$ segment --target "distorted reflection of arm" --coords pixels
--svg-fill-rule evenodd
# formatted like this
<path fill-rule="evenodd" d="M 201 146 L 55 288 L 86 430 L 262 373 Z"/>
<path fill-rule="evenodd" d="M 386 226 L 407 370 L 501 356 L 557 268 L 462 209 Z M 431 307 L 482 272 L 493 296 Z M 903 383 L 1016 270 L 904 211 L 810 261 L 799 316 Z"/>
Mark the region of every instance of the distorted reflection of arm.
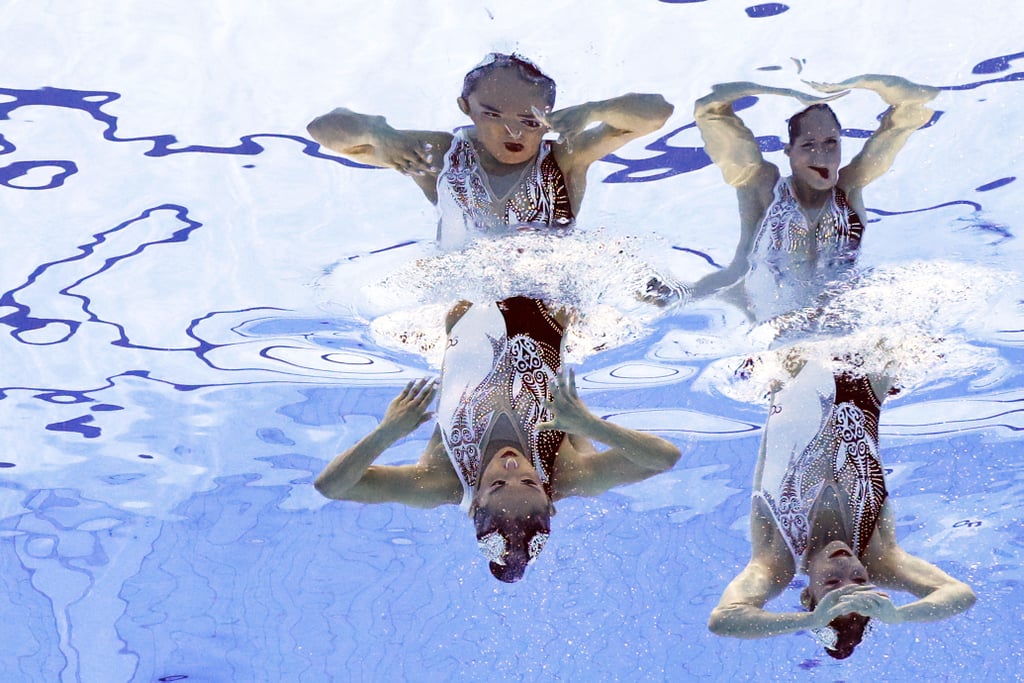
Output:
<path fill-rule="evenodd" d="M 736 249 L 729 265 L 702 278 L 689 287 L 692 296 L 699 299 L 713 294 L 738 282 L 749 269 L 749 259 L 760 222 L 772 200 L 774 186 L 780 175 L 778 167 L 764 159 L 757 139 L 736 113 L 733 106 L 736 101 L 743 98 L 764 95 L 776 95 L 794 98 L 806 105 L 830 100 L 839 95 L 820 97 L 812 96 L 793 89 L 769 87 L 750 82 L 732 82 L 713 86 L 712 92 L 696 101 L 694 111 L 695 120 L 705 144 L 705 151 L 720 170 L 726 183 L 736 188 L 741 227 Z"/>
<path fill-rule="evenodd" d="M 602 419 L 590 412 L 579 398 L 575 385 L 575 374 L 571 370 L 567 375 L 560 375 L 549 405 L 553 419 L 538 425 L 538 430 L 559 430 L 565 432 L 566 436 L 558 453 L 553 480 L 554 498 L 573 496 L 595 496 L 615 486 L 640 481 L 672 468 L 681 455 L 679 449 L 664 439 L 651 434 L 625 428 Z M 598 452 L 592 440 L 608 446 L 606 450 Z"/>
<path fill-rule="evenodd" d="M 872 74 L 866 74 L 851 78 L 835 84 L 809 83 L 812 87 L 826 93 L 856 89 L 870 90 L 878 94 L 890 107 L 882 117 L 879 127 L 867 140 L 861 150 L 847 166 L 840 170 L 839 185 L 850 195 L 877 179 L 890 169 L 896 157 L 913 133 L 929 122 L 935 111 L 924 105 L 940 93 L 937 88 L 915 84 L 899 76 Z"/>
<path fill-rule="evenodd" d="M 645 94 L 629 93 L 619 97 L 567 107 L 546 115 L 543 120 L 551 131 L 559 134 L 559 142 L 553 146 L 555 158 L 565 177 L 574 213 L 579 212 L 586 186 L 586 172 L 594 162 L 616 151 L 629 142 L 660 129 L 675 109 L 660 94 Z"/>
<path fill-rule="evenodd" d="M 412 178 L 432 203 L 437 202 L 436 181 L 445 154 L 451 142 L 452 134 L 446 132 L 411 130 L 398 130 L 389 125 L 383 116 L 362 114 L 340 107 L 314 119 L 307 126 L 307 130 L 314 140 L 351 161 L 377 167 L 393 169 Z"/>
<path fill-rule="evenodd" d="M 374 461 L 396 442 L 412 433 L 416 428 L 433 418 L 428 409 L 435 394 L 435 383 L 424 380 L 409 383 L 401 393 L 392 401 L 380 423 L 372 432 L 346 451 L 335 458 L 316 478 L 315 487 L 322 495 L 333 499 L 372 503 L 397 502 L 418 507 L 434 507 L 447 503 L 458 503 L 462 488 L 443 450 L 439 427 L 435 429 L 428 445 L 419 461 L 413 465 L 391 466 L 375 466 Z"/>

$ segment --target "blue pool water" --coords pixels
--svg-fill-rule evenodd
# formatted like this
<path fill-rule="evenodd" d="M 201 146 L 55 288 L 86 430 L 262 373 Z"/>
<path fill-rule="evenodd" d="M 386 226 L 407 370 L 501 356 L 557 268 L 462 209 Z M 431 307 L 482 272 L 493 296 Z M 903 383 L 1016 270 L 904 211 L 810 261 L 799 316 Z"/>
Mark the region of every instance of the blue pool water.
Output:
<path fill-rule="evenodd" d="M 0 568 L 0 679 L 7 681 L 187 681 L 708 680 L 1015 680 L 1022 666 L 1024 336 L 1020 283 L 1024 132 L 1019 103 L 1024 76 L 1023 9 L 1015 2 L 884 2 L 591 2 L 428 0 L 417 3 L 164 3 L 8 3 L 0 59 L 0 207 Z M 365 291 L 427 250 L 436 225 L 432 207 L 398 174 L 359 168 L 320 150 L 304 131 L 307 120 L 338 105 L 386 116 L 398 128 L 450 129 L 463 123 L 454 104 L 462 74 L 489 51 L 516 49 L 533 58 L 558 80 L 562 105 L 635 91 L 663 93 L 677 108 L 665 129 L 594 165 L 580 226 L 661 254 L 663 266 L 689 281 L 728 261 L 738 236 L 734 196 L 703 152 L 691 105 L 715 83 L 745 79 L 786 86 L 871 72 L 894 73 L 942 88 L 932 125 L 916 134 L 888 173 L 865 192 L 870 220 L 861 261 L 895 277 L 898 304 L 867 310 L 882 327 L 910 320 L 916 333 L 942 342 L 943 362 L 907 357 L 913 381 L 882 415 L 882 447 L 902 545 L 972 585 L 980 600 L 968 613 L 942 623 L 876 627 L 850 660 L 832 661 L 805 635 L 749 642 L 713 637 L 704 624 L 724 585 L 747 560 L 748 491 L 765 408 L 722 379 L 737 362 L 736 312 L 714 304 L 664 315 L 641 307 L 625 312 L 638 327 L 600 353 L 581 347 L 577 372 L 583 397 L 598 415 L 669 437 L 684 453 L 673 472 L 593 499 L 561 502 L 548 550 L 518 585 L 492 580 L 461 512 L 325 502 L 310 481 L 331 457 L 374 427 L 388 401 L 409 378 L 437 373 L 432 362 L 375 325 L 402 306 L 365 303 Z M 779 137 L 792 103 L 761 99 L 743 111 L 771 160 L 784 165 Z M 884 108 L 868 93 L 838 101 L 849 160 Z M 594 269 L 579 293 L 603 300 L 615 288 L 617 271 Z M 430 435 L 425 427 L 384 456 L 383 463 L 415 460 Z M 797 607 L 796 589 L 774 604 Z"/>

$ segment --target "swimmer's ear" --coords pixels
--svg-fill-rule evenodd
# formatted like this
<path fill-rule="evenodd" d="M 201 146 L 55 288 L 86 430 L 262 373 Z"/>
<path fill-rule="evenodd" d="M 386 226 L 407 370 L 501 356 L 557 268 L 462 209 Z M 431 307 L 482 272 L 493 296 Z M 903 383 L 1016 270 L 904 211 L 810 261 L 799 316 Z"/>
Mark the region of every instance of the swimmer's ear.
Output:
<path fill-rule="evenodd" d="M 549 515 L 553 517 L 557 514 L 557 510 L 553 502 L 549 500 Z"/>
<path fill-rule="evenodd" d="M 812 611 L 813 609 L 811 605 L 813 601 L 812 597 L 810 593 L 810 587 L 809 586 L 802 588 L 800 595 L 800 601 L 802 606 L 806 609 Z"/>
<path fill-rule="evenodd" d="M 469 107 L 468 103 L 466 99 L 461 96 L 457 98 L 457 102 L 460 109 L 464 114 L 469 115 Z"/>
<path fill-rule="evenodd" d="M 790 156 L 791 154 L 791 145 L 787 142 L 784 146 L 783 151 L 786 156 Z"/>

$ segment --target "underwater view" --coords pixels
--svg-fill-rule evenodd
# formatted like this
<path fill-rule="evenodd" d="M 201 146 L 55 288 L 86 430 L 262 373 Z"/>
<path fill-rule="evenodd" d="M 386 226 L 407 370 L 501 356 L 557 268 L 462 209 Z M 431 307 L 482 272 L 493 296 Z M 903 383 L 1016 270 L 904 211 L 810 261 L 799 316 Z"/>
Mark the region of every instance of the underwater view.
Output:
<path fill-rule="evenodd" d="M 0 529 L 0 680 L 21 682 L 624 681 L 1015 681 L 1024 664 L 1024 245 L 1023 5 L 1009 0 L 906 2 L 815 0 L 456 1 L 103 3 L 6 2 L 0 97 Z"/>

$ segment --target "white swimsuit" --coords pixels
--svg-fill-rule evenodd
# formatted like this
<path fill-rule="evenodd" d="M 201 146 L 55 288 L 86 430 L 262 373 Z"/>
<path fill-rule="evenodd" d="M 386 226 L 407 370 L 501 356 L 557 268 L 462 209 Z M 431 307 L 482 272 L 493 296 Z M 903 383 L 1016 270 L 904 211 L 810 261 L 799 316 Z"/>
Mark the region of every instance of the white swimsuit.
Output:
<path fill-rule="evenodd" d="M 765 452 L 760 488 L 752 496 L 764 501 L 799 566 L 808 545 L 812 509 L 826 485 L 831 484 L 849 509 L 853 527 L 846 541 L 858 556 L 864 552 L 878 521 L 887 493 L 878 448 L 878 424 L 880 404 L 866 376 L 845 374 L 833 375 L 832 370 L 818 363 L 809 362 L 787 386 L 775 394 L 763 437 Z"/>
<path fill-rule="evenodd" d="M 488 429 L 499 410 L 514 415 L 520 429 L 529 441 L 530 456 L 544 486 L 550 496 L 550 474 L 564 433 L 556 431 L 539 432 L 535 425 L 551 418 L 545 405 L 560 367 L 560 346 L 563 330 L 540 301 L 522 297 L 515 297 L 497 303 L 473 305 L 452 328 L 443 362 L 441 390 L 436 413 L 445 448 L 463 487 L 462 508 L 468 510 L 476 487 Z"/>
<path fill-rule="evenodd" d="M 443 171 L 439 174 L 437 183 L 439 216 L 438 241 L 443 249 L 457 248 L 477 237 L 507 234 L 517 229 L 537 227 L 563 229 L 571 226 L 574 219 L 563 174 L 550 151 L 550 143 L 544 141 L 534 162 L 523 167 L 520 177 L 503 197 L 493 191 L 487 174 L 482 167 L 466 129 L 455 132 L 451 146 L 445 157 Z"/>
<path fill-rule="evenodd" d="M 760 321 L 809 305 L 821 291 L 824 283 L 840 276 L 855 263 L 864 229 L 860 218 L 850 205 L 843 190 L 834 188 L 813 232 L 793 192 L 790 178 L 780 178 L 774 187 L 774 198 L 763 219 L 753 245 L 746 288 L 751 298 L 755 315 Z"/>

